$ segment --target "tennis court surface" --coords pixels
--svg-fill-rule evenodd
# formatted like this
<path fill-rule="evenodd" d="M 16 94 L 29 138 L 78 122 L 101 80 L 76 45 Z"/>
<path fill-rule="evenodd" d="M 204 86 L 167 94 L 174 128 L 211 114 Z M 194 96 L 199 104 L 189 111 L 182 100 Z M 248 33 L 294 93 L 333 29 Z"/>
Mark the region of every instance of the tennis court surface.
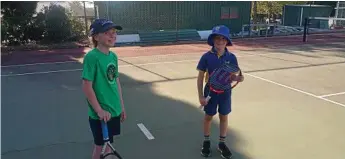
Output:
<path fill-rule="evenodd" d="M 237 55 L 239 63 L 245 73 L 245 80 L 233 90 L 233 111 L 229 117 L 228 134 L 226 142 L 234 154 L 233 159 L 326 159 L 343 159 L 345 155 L 345 73 L 345 42 L 326 41 L 320 43 L 303 45 L 273 45 L 276 47 L 245 47 L 236 46 L 229 49 Z M 196 85 L 196 65 L 200 57 L 209 47 L 203 44 L 180 45 L 182 46 L 132 47 L 113 48 L 120 56 L 120 79 L 122 83 L 125 105 L 128 118 L 123 124 L 120 136 L 116 137 L 114 146 L 124 158 L 201 159 L 200 150 L 203 139 L 202 126 L 203 113 L 199 108 Z M 91 159 L 92 145 L 92 137 L 88 126 L 87 107 L 81 87 L 81 57 L 69 56 L 69 60 L 42 62 L 28 64 L 23 62 L 2 66 L 2 159 Z M 216 149 L 219 132 L 219 119 L 215 117 L 212 124 L 211 144 L 213 154 L 211 158 L 221 158 Z M 185 52 L 182 48 L 191 50 Z"/>

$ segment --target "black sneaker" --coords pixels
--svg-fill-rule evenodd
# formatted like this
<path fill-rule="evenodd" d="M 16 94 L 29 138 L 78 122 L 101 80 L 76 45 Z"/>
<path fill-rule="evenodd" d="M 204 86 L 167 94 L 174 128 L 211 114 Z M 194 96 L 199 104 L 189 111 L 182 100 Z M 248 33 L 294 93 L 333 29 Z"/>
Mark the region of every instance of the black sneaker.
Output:
<path fill-rule="evenodd" d="M 222 157 L 226 159 L 230 159 L 232 156 L 232 154 L 228 147 L 227 147 L 225 143 L 219 143 L 218 148 L 218 149 L 220 152 Z"/>
<path fill-rule="evenodd" d="M 201 151 L 201 155 L 205 157 L 209 157 L 211 154 L 210 145 L 210 141 L 209 140 L 205 140 L 203 143 L 202 150 Z"/>

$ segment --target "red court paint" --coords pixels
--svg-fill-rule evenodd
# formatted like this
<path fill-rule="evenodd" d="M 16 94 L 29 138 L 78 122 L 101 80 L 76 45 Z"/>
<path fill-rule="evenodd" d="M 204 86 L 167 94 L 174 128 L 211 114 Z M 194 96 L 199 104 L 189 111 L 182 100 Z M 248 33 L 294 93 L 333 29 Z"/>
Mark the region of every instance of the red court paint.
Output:
<path fill-rule="evenodd" d="M 309 35 L 306 43 L 302 42 L 303 37 L 300 35 L 288 36 L 260 38 L 242 39 L 234 39 L 233 42 L 234 46 L 228 48 L 232 51 L 241 50 L 252 50 L 258 48 L 278 48 L 284 46 L 300 45 L 309 44 L 324 44 L 332 42 L 343 42 L 345 38 L 345 33 L 328 33 L 330 34 Z M 1 60 L 2 65 L 13 65 L 26 64 L 39 63 L 58 62 L 71 61 L 82 58 L 85 54 L 91 48 L 78 48 L 76 49 L 69 49 L 49 50 L 27 51 L 17 51 L 8 56 L 3 56 Z M 205 52 L 211 48 L 206 44 L 179 44 L 173 45 L 153 46 L 139 47 L 141 46 L 118 47 L 110 49 L 117 53 L 119 57 L 151 56 L 154 55 L 177 54 L 182 54 L 194 52 Z"/>

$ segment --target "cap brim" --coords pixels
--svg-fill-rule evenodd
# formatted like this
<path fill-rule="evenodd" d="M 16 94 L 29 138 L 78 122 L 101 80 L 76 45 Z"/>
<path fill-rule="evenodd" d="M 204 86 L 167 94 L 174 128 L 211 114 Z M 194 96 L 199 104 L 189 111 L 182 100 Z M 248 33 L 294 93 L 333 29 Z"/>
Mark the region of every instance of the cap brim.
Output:
<path fill-rule="evenodd" d="M 225 36 L 222 34 L 217 33 L 213 33 L 209 35 L 208 40 L 209 41 L 207 41 L 210 46 L 211 46 L 215 45 L 213 43 L 213 37 L 217 35 L 219 35 L 225 37 L 228 41 L 228 42 L 227 46 L 233 46 L 232 42 L 230 38 Z"/>
<path fill-rule="evenodd" d="M 121 26 L 114 24 L 107 26 L 103 28 L 103 32 L 109 31 L 108 30 L 113 28 L 118 30 L 122 30 L 123 28 Z"/>
<path fill-rule="evenodd" d="M 106 32 L 111 29 L 121 30 L 123 29 L 122 26 L 118 25 L 115 24 L 111 22 L 112 23 L 108 23 L 102 26 L 100 26 L 96 25 L 98 26 L 93 28 L 95 29 L 91 29 L 89 34 L 91 36 L 99 33 L 103 33 Z M 90 27 L 91 28 L 92 24 Z"/>

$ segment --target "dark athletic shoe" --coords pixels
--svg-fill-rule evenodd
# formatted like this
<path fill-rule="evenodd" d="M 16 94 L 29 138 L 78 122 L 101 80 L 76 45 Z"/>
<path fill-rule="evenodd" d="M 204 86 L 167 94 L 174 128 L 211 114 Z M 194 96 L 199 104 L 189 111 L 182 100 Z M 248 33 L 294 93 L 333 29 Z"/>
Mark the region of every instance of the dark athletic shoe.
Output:
<path fill-rule="evenodd" d="M 201 155 L 205 157 L 209 157 L 211 154 L 210 145 L 210 141 L 209 140 L 205 140 L 203 143 L 202 150 L 201 151 Z"/>
<path fill-rule="evenodd" d="M 218 148 L 219 152 L 220 150 L 221 156 L 222 157 L 226 159 L 230 159 L 232 156 L 232 154 L 228 147 L 227 147 L 225 143 L 219 143 Z"/>

